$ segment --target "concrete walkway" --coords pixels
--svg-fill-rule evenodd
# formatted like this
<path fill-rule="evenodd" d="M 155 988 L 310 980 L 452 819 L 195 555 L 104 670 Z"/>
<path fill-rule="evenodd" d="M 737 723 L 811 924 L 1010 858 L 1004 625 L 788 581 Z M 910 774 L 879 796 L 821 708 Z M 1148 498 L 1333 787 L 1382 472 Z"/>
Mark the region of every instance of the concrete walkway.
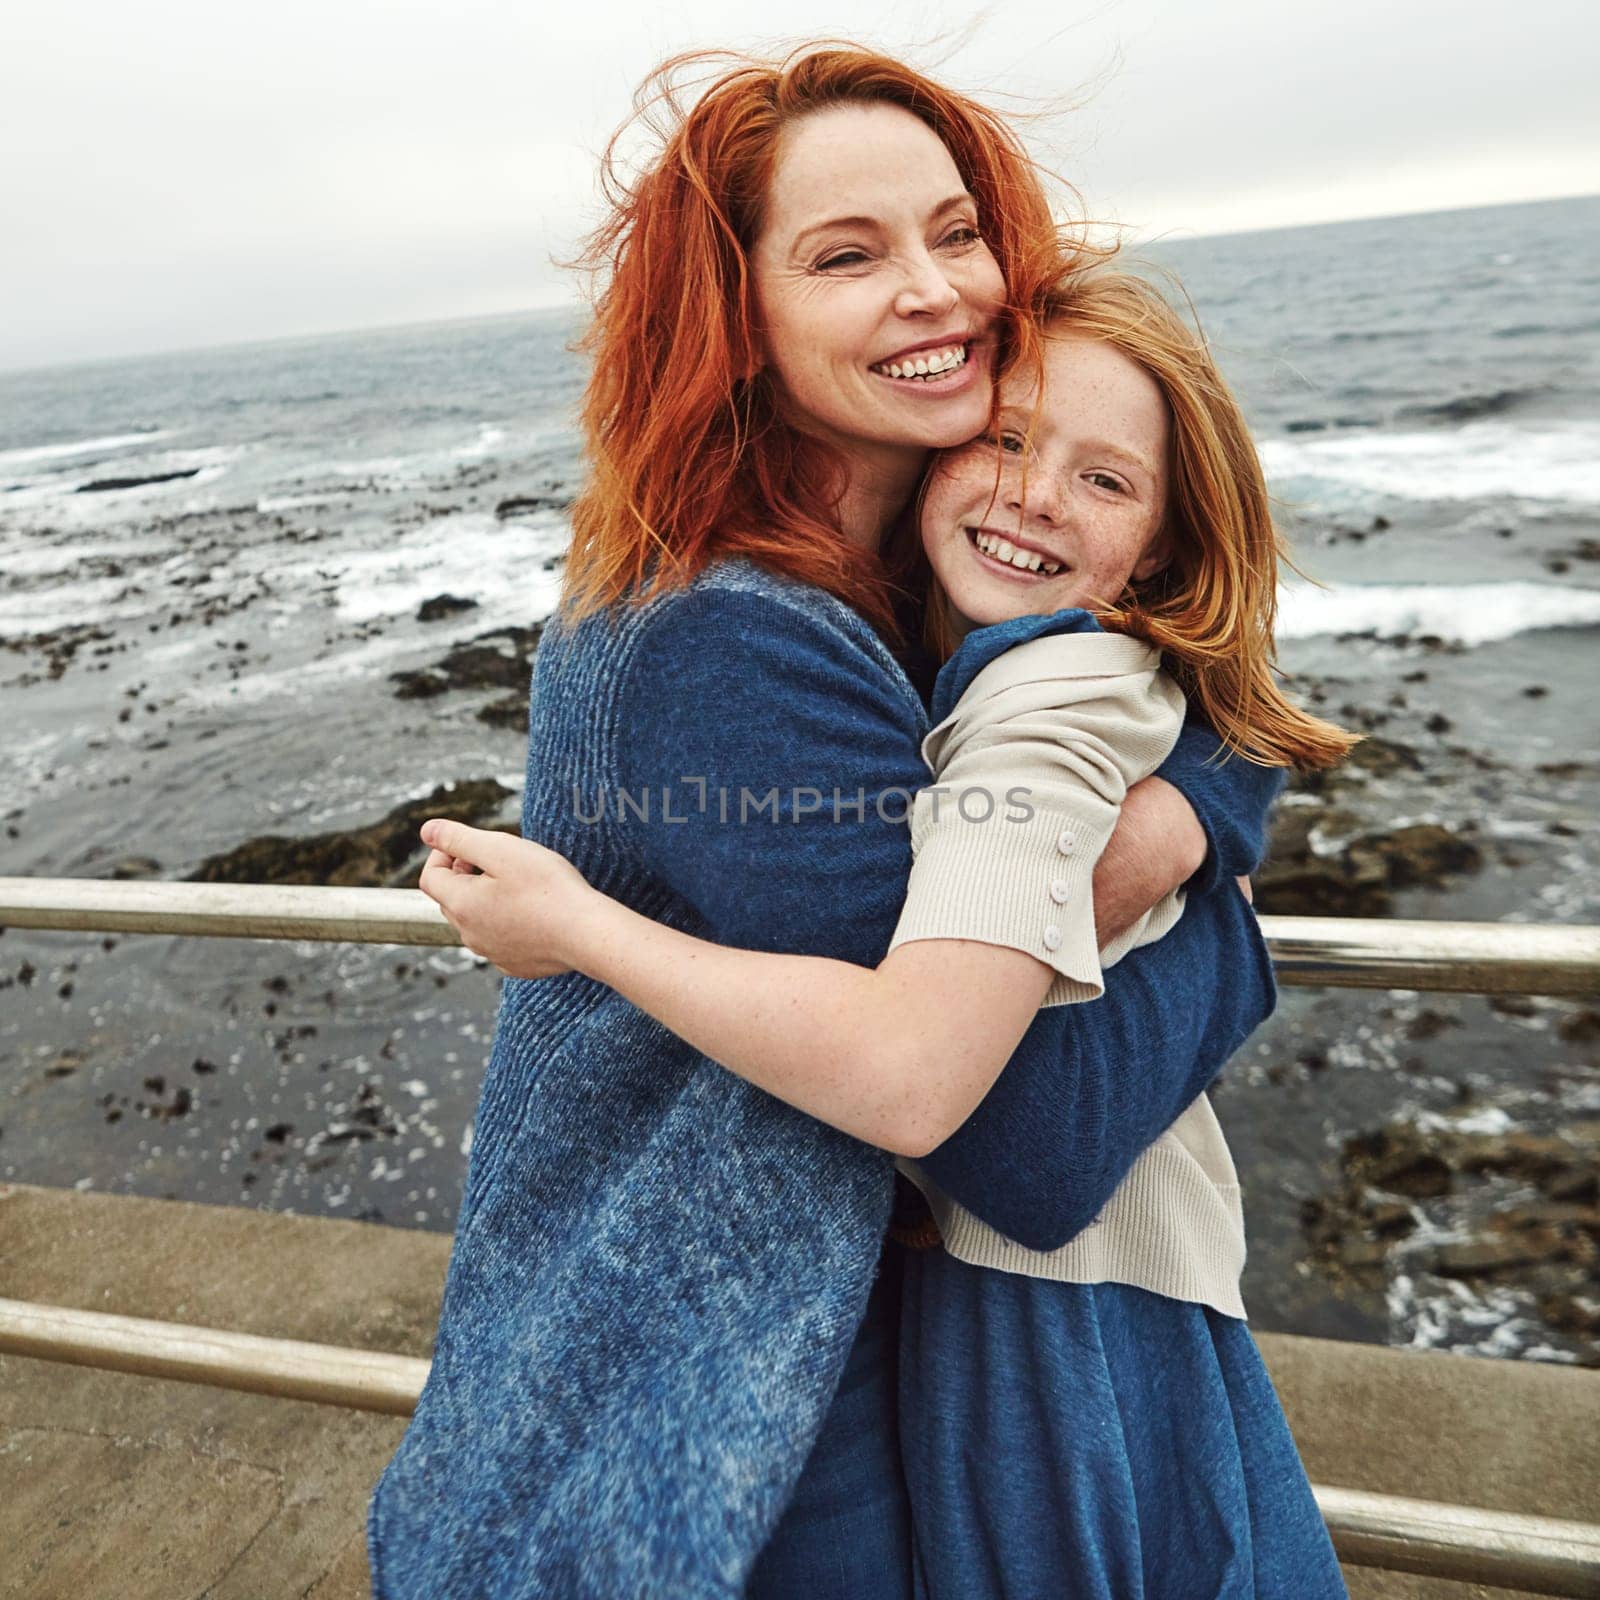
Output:
<path fill-rule="evenodd" d="M 404 1432 L 403 1419 L 19 1358 L 0 1358 L 0 1597 L 52 1600 L 360 1600 L 368 1594 L 363 1521 L 370 1488 Z M 239 1209 L 0 1184 L 0 1297 L 429 1357 L 450 1241 L 437 1234 Z M 1600 1522 L 1600 1372 L 1400 1352 L 1292 1337 L 1258 1336 L 1313 1482 Z M 1356 1600 L 1499 1600 L 1507 1591 L 1348 1569 Z"/>

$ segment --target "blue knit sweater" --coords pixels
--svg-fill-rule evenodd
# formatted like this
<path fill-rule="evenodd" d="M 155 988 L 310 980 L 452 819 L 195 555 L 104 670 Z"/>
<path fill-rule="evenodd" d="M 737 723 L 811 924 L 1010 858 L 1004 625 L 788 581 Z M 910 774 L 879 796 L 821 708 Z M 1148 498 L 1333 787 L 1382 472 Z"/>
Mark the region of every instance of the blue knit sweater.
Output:
<path fill-rule="evenodd" d="M 374 1491 L 367 1536 L 378 1597 L 734 1597 L 782 1511 L 830 1402 L 866 1303 L 891 1203 L 893 1158 L 797 1112 L 710 1062 L 610 990 L 575 974 L 504 983 L 429 1376 L 412 1423 Z M 658 920 L 731 945 L 877 963 L 889 945 L 911 869 L 907 797 L 929 780 L 919 752 L 929 717 L 909 678 L 862 619 L 827 594 L 737 559 L 712 566 L 687 590 L 545 631 L 535 665 L 523 833 L 568 855 L 595 886 Z M 956 1135 L 921 1163 L 943 1189 L 999 1230 L 1039 1249 L 1063 1243 L 1094 1217 L 1138 1154 L 1177 1117 L 1274 1003 L 1271 967 L 1251 912 L 1237 892 L 1207 892 L 1259 862 L 1266 813 L 1282 777 L 1236 759 L 1210 765 L 1217 738 L 1195 722 L 1161 771 L 1190 797 L 1213 846 L 1177 928 L 1112 968 L 1100 1002 L 1041 1012 L 990 1095 Z M 946 699 L 996 651 L 1061 623 L 1029 617 L 973 633 L 939 677 Z"/>

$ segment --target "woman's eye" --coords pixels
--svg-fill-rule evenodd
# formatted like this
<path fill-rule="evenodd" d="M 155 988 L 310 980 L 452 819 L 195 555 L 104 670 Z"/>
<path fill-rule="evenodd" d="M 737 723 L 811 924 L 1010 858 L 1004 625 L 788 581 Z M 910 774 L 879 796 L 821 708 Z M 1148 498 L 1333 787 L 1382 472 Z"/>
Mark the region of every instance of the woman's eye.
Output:
<path fill-rule="evenodd" d="M 947 247 L 962 248 L 971 246 L 980 241 L 981 236 L 976 228 L 969 224 L 962 224 L 947 234 L 942 242 Z"/>
<path fill-rule="evenodd" d="M 818 270 L 829 270 L 836 267 L 851 265 L 866 259 L 864 253 L 855 250 L 841 252 L 818 263 Z"/>

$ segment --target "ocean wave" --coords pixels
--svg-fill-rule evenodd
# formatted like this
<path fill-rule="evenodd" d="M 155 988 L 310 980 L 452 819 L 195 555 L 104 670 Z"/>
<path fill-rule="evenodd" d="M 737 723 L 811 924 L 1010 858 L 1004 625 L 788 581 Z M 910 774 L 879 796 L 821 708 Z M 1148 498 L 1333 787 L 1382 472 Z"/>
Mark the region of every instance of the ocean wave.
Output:
<path fill-rule="evenodd" d="M 1528 582 L 1445 585 L 1343 585 L 1324 590 L 1301 584 L 1280 586 L 1276 632 L 1280 640 L 1368 632 L 1380 637 L 1430 635 L 1468 645 L 1477 645 L 1540 629 L 1600 627 L 1600 591 Z"/>
<path fill-rule="evenodd" d="M 158 429 L 46 445 L 25 447 L 0 451 L 0 471 L 31 462 L 65 459 L 72 456 L 116 449 L 136 444 L 147 444 L 155 440 L 171 436 L 181 430 L 171 429 Z"/>
<path fill-rule="evenodd" d="M 1400 407 L 1396 415 L 1402 418 L 1429 421 L 1468 422 L 1501 415 L 1548 392 L 1548 385 L 1529 388 L 1506 388 L 1483 393 L 1467 393 L 1442 402 L 1409 404 Z"/>
<path fill-rule="evenodd" d="M 1503 422 L 1473 422 L 1449 431 L 1379 433 L 1368 431 L 1354 435 L 1268 439 L 1259 445 L 1263 466 L 1277 494 L 1316 506 L 1347 503 L 1352 491 L 1362 497 L 1451 502 L 1500 498 L 1582 505 L 1600 504 L 1600 422 L 1546 423 L 1537 428 L 1519 428 Z"/>

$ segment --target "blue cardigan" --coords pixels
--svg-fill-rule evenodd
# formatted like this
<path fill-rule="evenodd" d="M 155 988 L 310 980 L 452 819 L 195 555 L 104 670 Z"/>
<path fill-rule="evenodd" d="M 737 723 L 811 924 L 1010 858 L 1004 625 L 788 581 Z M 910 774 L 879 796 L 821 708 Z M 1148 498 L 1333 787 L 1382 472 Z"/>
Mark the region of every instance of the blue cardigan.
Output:
<path fill-rule="evenodd" d="M 367 1534 L 377 1597 L 735 1597 L 783 1509 L 830 1403 L 865 1306 L 892 1201 L 892 1157 L 803 1115 L 713 1064 L 610 990 L 574 974 L 503 985 L 428 1381 L 408 1430 L 374 1490 Z M 678 592 L 545 630 L 534 673 L 523 834 L 566 853 L 596 886 L 658 920 L 730 945 L 878 963 L 896 924 L 911 863 L 906 797 L 928 780 L 919 752 L 929 716 L 906 674 L 860 616 L 823 592 L 741 560 L 724 560 Z M 1207 765 L 1219 741 L 1196 721 L 1161 770 L 1194 803 L 1213 847 L 1177 928 L 1112 968 L 1100 1002 L 1042 1011 L 978 1111 L 922 1165 L 949 1194 L 1001 1231 L 1040 1249 L 1062 1244 L 1097 1213 L 1135 1158 L 1205 1086 L 1274 1003 L 1271 966 L 1252 913 L 1238 892 L 1208 893 L 1259 862 L 1267 810 L 1283 777 L 1237 759 Z M 939 676 L 945 697 L 997 649 L 1082 618 L 1069 612 L 976 631 Z"/>

